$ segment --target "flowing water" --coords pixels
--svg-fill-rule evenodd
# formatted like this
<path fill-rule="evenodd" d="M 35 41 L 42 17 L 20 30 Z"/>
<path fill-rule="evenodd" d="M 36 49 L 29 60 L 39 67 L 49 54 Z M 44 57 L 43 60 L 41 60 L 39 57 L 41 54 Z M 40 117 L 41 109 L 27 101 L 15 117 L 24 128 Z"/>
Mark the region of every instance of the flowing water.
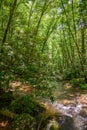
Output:
<path fill-rule="evenodd" d="M 68 117 L 71 117 L 69 118 L 74 120 L 73 121 L 74 127 L 72 128 L 69 127 L 68 129 L 68 127 L 63 129 L 64 130 L 87 130 L 87 90 L 83 90 L 77 87 L 78 88 L 73 88 L 70 86 L 68 85 L 70 84 L 66 84 L 65 88 L 61 83 L 59 83 L 57 88 L 55 92 L 53 92 L 55 97 L 56 97 L 56 100 L 53 104 L 54 107 L 60 112 L 64 115 Z M 71 124 L 66 124 L 69 125 Z"/>
<path fill-rule="evenodd" d="M 52 103 L 47 99 L 46 102 L 49 102 L 52 106 L 54 108 L 63 115 L 61 119 L 60 117 L 60 120 L 58 120 L 61 126 L 62 130 L 87 130 L 87 90 L 83 90 L 78 87 L 76 88 L 71 87 L 69 83 L 67 83 L 64 87 L 63 84 L 59 82 L 60 83 L 56 82 L 53 82 L 52 86 L 56 86 L 55 91 L 54 89 L 53 94 L 56 100 Z M 49 124 L 48 125 L 47 130 L 50 130 L 50 127 L 52 122 Z M 8 125 L 8 122 L 6 122 L 0 125 L 5 125 L 7 123 Z M 8 129 L 4 129 L 2 130 L 6 130 Z"/>

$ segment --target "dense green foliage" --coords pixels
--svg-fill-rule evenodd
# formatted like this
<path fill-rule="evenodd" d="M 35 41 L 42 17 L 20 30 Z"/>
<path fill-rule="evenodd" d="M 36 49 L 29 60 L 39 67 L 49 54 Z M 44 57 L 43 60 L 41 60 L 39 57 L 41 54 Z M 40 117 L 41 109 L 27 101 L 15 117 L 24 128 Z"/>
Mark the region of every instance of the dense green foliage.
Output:
<path fill-rule="evenodd" d="M 23 0 L 25 1 L 19 0 L 15 0 L 3 1 L 1 0 L 0 5 L 0 42 L 0 86 L 5 88 L 9 86 L 9 82 L 16 80 L 20 80 L 23 82 L 27 81 L 32 84 L 39 88 L 44 88 L 44 89 L 48 87 L 47 81 L 53 80 L 54 76 L 58 78 L 57 75 L 61 74 L 63 78 L 68 79 L 83 77 L 87 80 L 87 67 L 86 69 L 87 61 L 87 51 L 86 53 L 87 47 L 86 43 L 87 41 L 87 25 L 86 21 L 87 17 L 87 0 L 82 1 L 76 0 L 59 0 L 61 1 L 55 0 L 56 1 L 48 0 L 49 1 L 43 0 L 44 1 L 38 0 Z"/>
<path fill-rule="evenodd" d="M 35 98 L 34 100 L 32 96 L 23 96 L 23 97 L 16 100 L 13 100 L 10 105 L 9 108 L 10 110 L 14 112 L 19 114 L 24 113 L 28 113 L 32 115 L 32 116 L 36 116 L 36 118 L 38 113 L 39 115 L 39 112 L 43 112 L 44 109 L 40 106 L 38 102 L 35 101 Z"/>
<path fill-rule="evenodd" d="M 55 124 L 51 126 L 52 130 L 60 129 L 59 121 L 59 115 L 54 116 L 50 114 L 47 115 L 46 110 L 41 104 L 37 102 L 36 98 L 43 96 L 43 98 L 47 96 L 53 103 L 55 98 L 52 94 L 51 90 L 55 89 L 55 82 L 64 80 L 68 80 L 71 86 L 76 87 L 80 87 L 83 89 L 87 89 L 87 0 L 0 0 L 0 108 L 0 113 L 0 118 L 2 118 L 4 112 L 5 119 L 11 116 L 11 114 L 16 115 L 14 119 L 11 119 L 11 129 L 13 130 L 17 129 L 22 130 L 44 130 L 52 119 L 56 118 Z M 17 98 L 17 91 L 15 91 L 16 95 L 14 98 L 14 91 L 11 92 L 10 84 L 15 81 L 18 81 L 22 83 L 21 85 L 25 85 L 28 84 L 32 86 L 32 90 L 34 90 L 34 94 L 26 95 L 19 94 Z M 68 119 L 61 118 L 60 119 L 65 120 L 68 127 L 67 129 L 72 128 L 73 120 Z M 61 124 L 61 130 L 65 130 L 65 124 L 63 129 Z M 4 107 L 7 111 L 2 112 Z"/>
<path fill-rule="evenodd" d="M 70 83 L 75 87 L 79 86 L 83 89 L 87 89 L 87 21 L 87 0 L 0 0 L 0 92 L 1 96 L 0 97 L 1 103 L 0 101 L 0 106 L 5 107 L 7 104 L 9 109 L 17 114 L 22 114 L 21 116 L 19 115 L 16 116 L 14 123 L 22 128 L 25 122 L 25 125 L 24 129 L 30 129 L 32 128 L 26 125 L 30 123 L 30 121 L 35 120 L 37 115 L 33 114 L 38 114 L 43 110 L 39 104 L 35 101 L 34 101 L 32 96 L 25 96 L 14 100 L 12 93 L 7 92 L 9 89 L 9 84 L 15 81 L 19 81 L 24 84 L 28 84 L 32 85 L 35 91 L 35 97 L 44 96 L 49 96 L 53 103 L 54 97 L 50 94 L 52 94 L 51 90 L 56 86 L 52 83 L 59 80 L 70 80 Z M 36 123 L 32 125 L 36 128 Z M 25 121 L 23 123 L 24 119 L 25 117 Z M 5 104 L 2 102 L 5 101 Z M 33 115 L 35 118 L 34 120 Z"/>

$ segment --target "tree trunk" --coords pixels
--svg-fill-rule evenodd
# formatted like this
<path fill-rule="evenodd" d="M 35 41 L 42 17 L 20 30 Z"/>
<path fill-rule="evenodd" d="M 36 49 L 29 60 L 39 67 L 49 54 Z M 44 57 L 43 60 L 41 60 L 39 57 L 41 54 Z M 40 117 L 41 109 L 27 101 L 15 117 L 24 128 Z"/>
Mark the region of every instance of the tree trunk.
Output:
<path fill-rule="evenodd" d="M 11 10 L 11 11 L 7 25 L 5 30 L 3 38 L 2 43 L 5 43 L 7 36 L 8 31 L 11 23 L 14 12 L 16 6 L 17 0 L 14 0 L 13 6 Z"/>

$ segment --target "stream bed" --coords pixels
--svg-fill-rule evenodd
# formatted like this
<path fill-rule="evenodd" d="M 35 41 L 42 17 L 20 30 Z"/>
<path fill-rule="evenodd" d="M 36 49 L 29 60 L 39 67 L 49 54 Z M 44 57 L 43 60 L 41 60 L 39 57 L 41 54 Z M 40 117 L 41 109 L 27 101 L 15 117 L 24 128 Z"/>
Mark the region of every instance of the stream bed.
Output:
<path fill-rule="evenodd" d="M 63 129 L 64 130 L 87 130 L 87 90 L 83 90 L 78 87 L 76 88 L 69 87 L 69 84 L 66 84 L 66 85 L 64 88 L 63 85 L 59 84 L 56 91 L 53 93 L 56 98 L 56 102 L 55 100 L 52 105 L 53 105 L 54 109 L 55 108 L 65 116 L 67 116 L 71 121 L 71 126 L 69 121 L 67 124 L 68 125 L 71 127 L 67 127 L 65 122 L 65 124 L 64 125 L 64 120 L 62 121 L 61 126 L 65 125 Z"/>

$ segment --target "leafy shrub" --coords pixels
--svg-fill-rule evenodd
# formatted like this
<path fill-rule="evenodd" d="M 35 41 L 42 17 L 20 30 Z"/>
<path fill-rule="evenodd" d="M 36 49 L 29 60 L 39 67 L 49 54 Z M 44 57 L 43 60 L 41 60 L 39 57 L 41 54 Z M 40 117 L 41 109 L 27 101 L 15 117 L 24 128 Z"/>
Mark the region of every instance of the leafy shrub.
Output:
<path fill-rule="evenodd" d="M 80 84 L 80 87 L 83 89 L 87 89 L 87 84 Z"/>
<path fill-rule="evenodd" d="M 24 114 L 18 115 L 16 116 L 11 125 L 11 129 L 14 130 L 18 129 L 19 130 L 34 130 L 36 125 L 36 123 L 35 118 L 34 118 L 28 114 L 26 113 L 22 113 Z"/>
<path fill-rule="evenodd" d="M 80 85 L 80 84 L 84 84 L 85 82 L 83 78 L 77 78 L 79 79 L 75 78 L 72 78 L 74 79 L 70 80 L 70 83 L 75 87 L 81 86 Z"/>
<path fill-rule="evenodd" d="M 36 117 L 38 113 L 43 111 L 45 109 L 31 96 L 24 96 L 20 98 L 11 102 L 10 107 L 9 109 L 16 113 L 21 114 L 22 113 L 26 113 L 30 114 L 35 117 L 35 115 Z"/>
<path fill-rule="evenodd" d="M 13 97 L 12 92 L 4 92 L 4 91 L 0 89 L 1 90 L 0 93 L 0 108 L 7 107 L 8 107 L 10 103 L 13 99 Z"/>

